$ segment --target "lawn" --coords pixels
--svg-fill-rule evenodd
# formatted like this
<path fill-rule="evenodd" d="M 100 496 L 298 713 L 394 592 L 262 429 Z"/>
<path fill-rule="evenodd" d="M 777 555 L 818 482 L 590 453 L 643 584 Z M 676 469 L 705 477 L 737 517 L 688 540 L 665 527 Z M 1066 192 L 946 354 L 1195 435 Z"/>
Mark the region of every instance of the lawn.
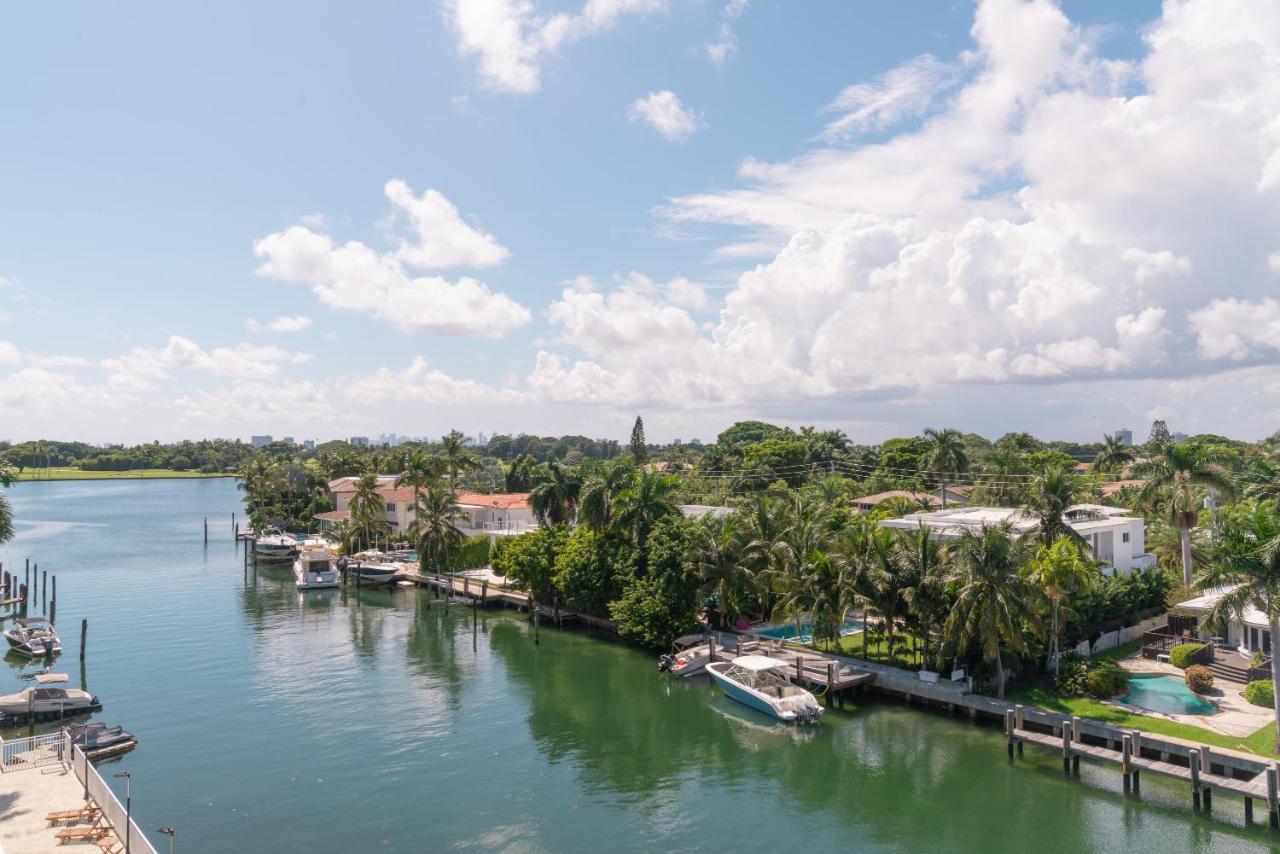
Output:
<path fill-rule="evenodd" d="M 1275 729 L 1273 724 L 1266 724 L 1247 737 L 1223 735 L 1201 727 L 1176 722 L 1153 716 L 1130 713 L 1085 697 L 1066 697 L 1046 687 L 1024 687 L 1009 692 L 1005 698 L 1012 702 L 1090 719 L 1114 726 L 1139 729 L 1149 732 L 1200 742 L 1213 746 L 1241 751 L 1269 757 L 1276 756 L 1272 751 Z"/>
<path fill-rule="evenodd" d="M 826 652 L 837 652 L 851 657 L 908 668 L 923 666 L 923 660 L 916 648 L 918 645 L 915 637 L 905 632 L 895 633 L 894 659 L 891 663 L 888 658 L 888 642 L 883 633 L 877 632 L 864 650 L 863 631 L 840 637 L 840 650 L 833 650 L 830 642 L 819 641 L 819 650 Z"/>
<path fill-rule="evenodd" d="M 19 481 L 48 480 L 82 480 L 204 478 L 234 476 L 229 474 L 215 473 L 205 473 L 193 470 L 150 469 L 123 471 L 87 471 L 76 468 L 55 467 L 51 468 L 28 469 L 15 477 Z"/>

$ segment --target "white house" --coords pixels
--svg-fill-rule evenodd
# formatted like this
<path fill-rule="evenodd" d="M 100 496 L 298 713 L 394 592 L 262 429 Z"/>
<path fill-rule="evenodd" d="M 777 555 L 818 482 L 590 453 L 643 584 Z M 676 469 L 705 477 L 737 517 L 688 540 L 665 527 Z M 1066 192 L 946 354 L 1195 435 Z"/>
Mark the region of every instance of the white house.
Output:
<path fill-rule="evenodd" d="M 462 515 L 456 524 L 468 536 L 483 534 L 509 535 L 534 530 L 538 525 L 526 493 L 485 494 L 455 490 L 455 497 Z M 377 478 L 377 493 L 386 505 L 384 518 L 394 535 L 407 533 L 415 518 L 415 496 L 412 487 L 395 487 L 396 476 L 382 475 Z M 321 522 L 334 523 L 350 517 L 349 505 L 356 491 L 357 476 L 334 479 L 327 486 L 334 498 L 336 510 L 316 515 Z"/>
<path fill-rule="evenodd" d="M 1228 620 L 1226 626 L 1210 626 L 1205 619 L 1225 594 L 1236 587 L 1232 585 L 1203 591 L 1198 597 L 1178 604 L 1172 611 L 1188 613 L 1198 618 L 1197 639 L 1208 641 L 1221 636 L 1226 642 L 1226 646 L 1236 649 L 1247 659 L 1255 652 L 1261 652 L 1266 655 L 1271 655 L 1272 645 L 1268 619 L 1265 614 L 1252 607 L 1245 608 L 1242 614 L 1234 616 Z"/>
<path fill-rule="evenodd" d="M 1145 523 L 1142 517 L 1130 515 L 1128 509 L 1081 503 L 1068 508 L 1066 516 L 1069 526 L 1082 536 L 1097 559 L 1103 563 L 1102 573 L 1129 572 L 1154 568 L 1156 561 L 1155 556 L 1145 552 Z M 923 524 L 938 539 L 956 539 L 962 530 L 979 531 L 985 527 L 995 527 L 1008 523 L 1017 534 L 1033 530 L 1038 524 L 1034 518 L 1012 508 L 970 506 L 959 508 L 910 514 L 901 518 L 882 520 L 879 525 L 890 528 L 913 530 Z"/>

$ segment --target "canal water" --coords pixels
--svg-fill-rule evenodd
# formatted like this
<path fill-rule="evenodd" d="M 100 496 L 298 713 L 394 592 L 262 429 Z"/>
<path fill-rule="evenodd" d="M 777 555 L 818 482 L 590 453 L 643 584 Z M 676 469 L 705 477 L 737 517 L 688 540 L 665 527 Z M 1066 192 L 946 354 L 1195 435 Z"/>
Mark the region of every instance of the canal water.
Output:
<path fill-rule="evenodd" d="M 536 646 L 529 625 L 513 613 L 445 609 L 416 590 L 295 592 L 289 569 L 245 569 L 230 531 L 239 496 L 232 480 L 21 483 L 10 489 L 19 535 L 0 550 L 5 568 L 20 571 L 27 557 L 58 578 L 58 620 L 67 648 L 57 668 L 81 680 L 76 651 L 80 618 L 89 619 L 87 686 L 105 704 L 99 719 L 124 725 L 140 737 L 139 748 L 103 770 L 132 772 L 134 811 L 144 828 L 172 825 L 179 851 L 647 851 L 1134 852 L 1269 851 L 1267 831 L 1245 828 L 1238 799 L 1218 798 L 1213 818 L 1192 814 L 1185 786 L 1144 778 L 1140 797 L 1122 795 L 1117 770 L 1086 765 L 1079 779 L 1063 778 L 1057 758 L 1033 747 L 1011 764 L 998 730 L 886 702 L 868 702 L 804 730 L 775 724 L 721 697 L 705 682 L 658 675 L 653 656 L 578 632 L 543 628 Z M 0 690 L 18 691 L 17 660 L 5 659 Z M 202 520 L 208 517 L 211 542 L 202 543 Z"/>

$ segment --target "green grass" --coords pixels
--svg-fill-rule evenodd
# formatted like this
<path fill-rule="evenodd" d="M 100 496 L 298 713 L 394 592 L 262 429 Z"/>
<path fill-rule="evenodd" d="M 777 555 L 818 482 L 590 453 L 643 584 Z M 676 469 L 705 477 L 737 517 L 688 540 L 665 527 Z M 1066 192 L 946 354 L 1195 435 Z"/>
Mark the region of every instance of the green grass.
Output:
<path fill-rule="evenodd" d="M 840 637 L 840 650 L 833 650 L 830 642 L 819 642 L 819 651 L 834 652 L 856 658 L 863 658 L 870 661 L 908 668 L 923 666 L 923 658 L 915 649 L 916 644 L 915 637 L 905 632 L 895 633 L 894 658 L 891 663 L 888 658 L 888 642 L 883 633 L 877 633 L 863 652 L 863 632 L 856 632 Z"/>
<path fill-rule="evenodd" d="M 1214 746 L 1270 757 L 1277 756 L 1272 751 L 1275 732 L 1274 724 L 1268 723 L 1247 737 L 1224 735 L 1201 727 L 1176 722 L 1153 716 L 1130 713 L 1086 697 L 1066 697 L 1046 687 L 1024 687 L 1009 692 L 1005 698 L 1012 702 L 1090 719 L 1114 726 L 1133 729 L 1195 741 Z"/>
<path fill-rule="evenodd" d="M 75 468 L 61 467 L 28 469 L 15 477 L 19 481 L 50 480 L 82 480 L 208 478 L 234 476 L 229 474 L 217 473 L 205 473 L 193 470 L 180 471 L 168 469 L 153 469 L 122 471 L 87 471 Z"/>
<path fill-rule="evenodd" d="M 1140 650 L 1142 645 L 1142 639 L 1139 638 L 1110 650 L 1098 653 L 1092 657 L 1119 661 L 1132 655 Z"/>

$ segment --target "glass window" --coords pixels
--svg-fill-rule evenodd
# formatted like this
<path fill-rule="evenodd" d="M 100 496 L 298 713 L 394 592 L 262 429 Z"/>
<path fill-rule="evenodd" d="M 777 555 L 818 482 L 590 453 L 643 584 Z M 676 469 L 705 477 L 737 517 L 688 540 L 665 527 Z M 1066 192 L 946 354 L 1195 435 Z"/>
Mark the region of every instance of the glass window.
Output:
<path fill-rule="evenodd" d="M 386 510 L 388 513 L 392 513 L 396 512 L 396 503 L 386 503 Z"/>
<path fill-rule="evenodd" d="M 1130 541 L 1130 535 L 1127 531 L 1122 534 L 1122 542 L 1127 543 Z"/>

